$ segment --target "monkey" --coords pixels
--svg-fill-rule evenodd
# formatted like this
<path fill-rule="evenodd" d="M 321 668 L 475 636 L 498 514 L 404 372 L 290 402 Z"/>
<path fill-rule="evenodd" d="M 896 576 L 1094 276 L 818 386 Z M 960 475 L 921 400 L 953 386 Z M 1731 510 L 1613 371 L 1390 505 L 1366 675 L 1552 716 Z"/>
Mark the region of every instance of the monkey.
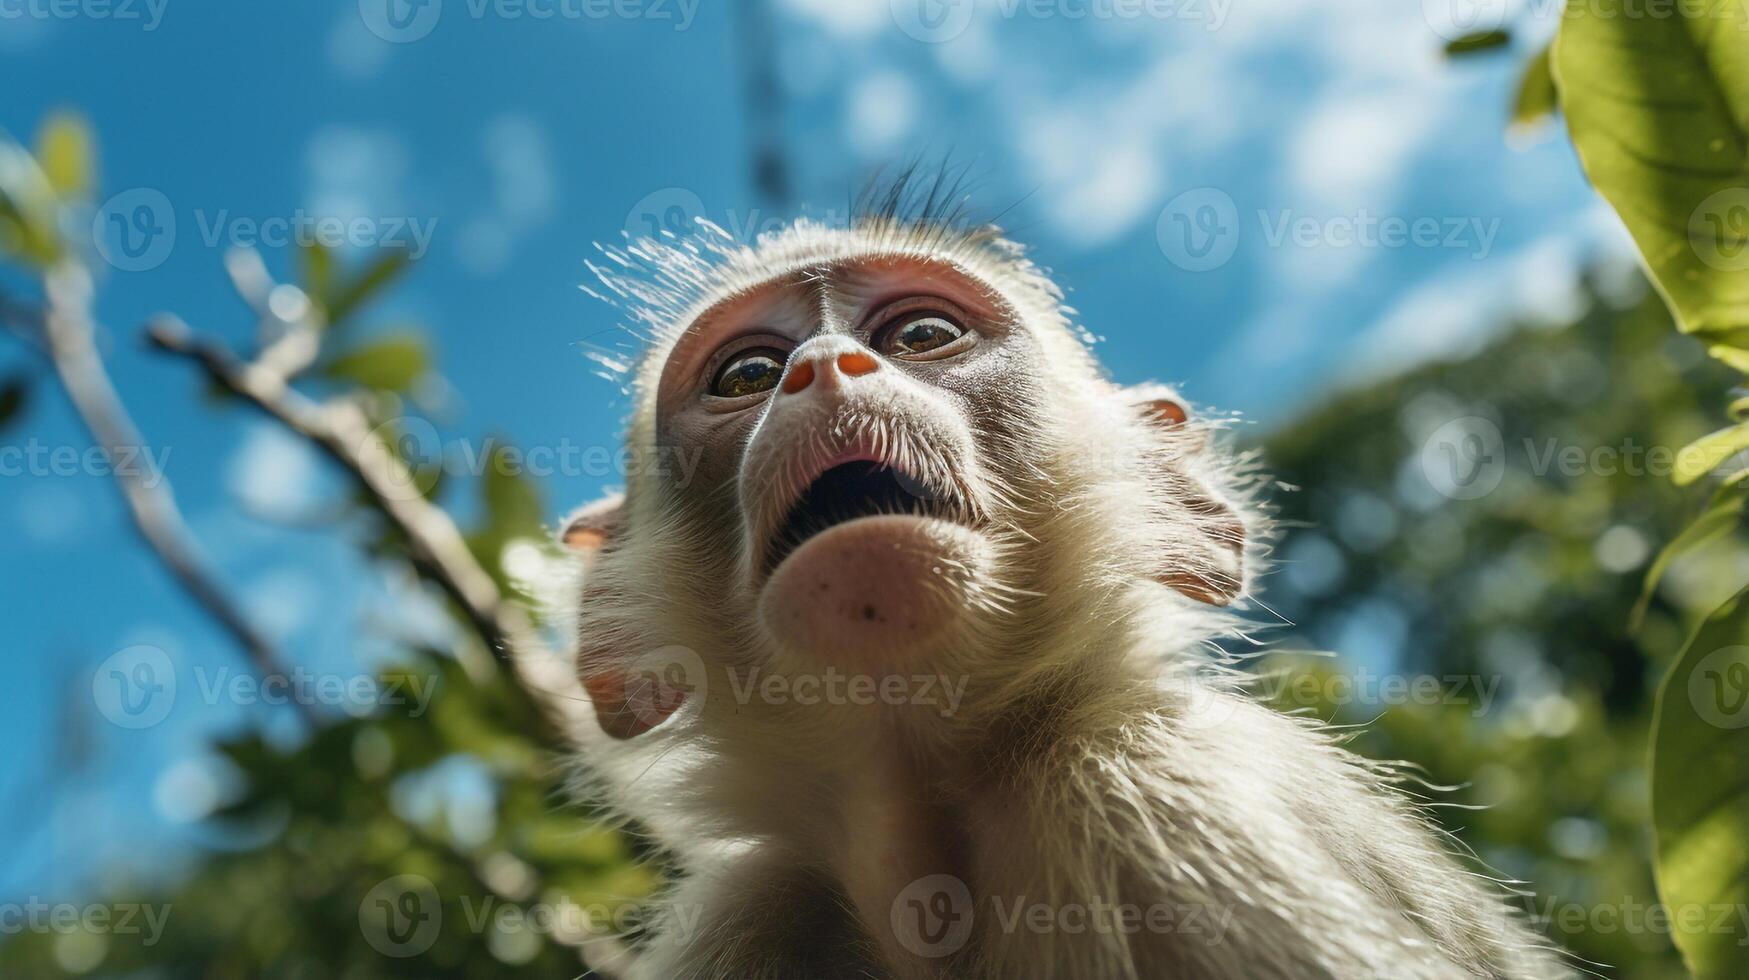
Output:
<path fill-rule="evenodd" d="M 1391 767 L 1360 759 L 1314 722 L 1260 704 L 1220 643 L 1246 634 L 1246 616 L 1271 532 L 1258 468 L 1226 447 L 1219 422 L 1162 385 L 1118 386 L 1100 366 L 1059 285 L 998 228 L 950 209 L 941 181 L 900 180 L 845 224 L 799 220 L 744 244 L 704 221 L 696 234 L 630 241 L 593 266 L 615 302 L 629 310 L 645 348 L 630 372 L 625 491 L 573 513 L 559 532 L 577 564 L 568 629 L 594 723 L 578 735 L 582 787 L 651 835 L 677 869 L 644 936 L 604 968 L 626 978 L 834 977 L 1273 978 L 1550 978 L 1574 975 L 1565 956 L 1516 914 L 1500 882 L 1466 868 Z M 637 461 L 697 452 L 690 478 Z"/>

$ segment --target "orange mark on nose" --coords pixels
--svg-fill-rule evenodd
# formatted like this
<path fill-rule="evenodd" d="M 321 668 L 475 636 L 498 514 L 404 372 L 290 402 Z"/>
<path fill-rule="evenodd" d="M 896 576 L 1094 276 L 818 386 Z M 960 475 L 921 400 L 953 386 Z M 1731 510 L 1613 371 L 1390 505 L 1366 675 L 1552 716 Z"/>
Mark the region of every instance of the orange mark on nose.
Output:
<path fill-rule="evenodd" d="M 839 370 L 848 376 L 858 376 L 867 374 L 876 370 L 878 366 L 877 360 L 871 355 L 860 352 L 849 352 L 838 356 L 837 363 Z"/>
<path fill-rule="evenodd" d="M 783 393 L 794 394 L 805 389 L 813 382 L 815 375 L 815 370 L 811 362 L 803 362 L 792 367 L 782 384 Z"/>

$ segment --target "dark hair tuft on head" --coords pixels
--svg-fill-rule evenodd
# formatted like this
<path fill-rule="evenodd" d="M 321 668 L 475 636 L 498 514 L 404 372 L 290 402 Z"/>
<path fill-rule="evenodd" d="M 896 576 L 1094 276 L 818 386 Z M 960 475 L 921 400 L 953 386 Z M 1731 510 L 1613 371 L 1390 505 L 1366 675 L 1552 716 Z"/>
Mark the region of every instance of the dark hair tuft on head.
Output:
<path fill-rule="evenodd" d="M 969 201 L 976 184 L 970 175 L 970 165 L 955 165 L 945 159 L 933 165 L 915 158 L 891 173 L 880 171 L 871 178 L 852 202 L 850 211 L 855 225 L 882 225 L 905 229 L 920 240 L 939 243 L 955 240 L 978 242 L 996 238 L 997 230 L 978 216 Z"/>

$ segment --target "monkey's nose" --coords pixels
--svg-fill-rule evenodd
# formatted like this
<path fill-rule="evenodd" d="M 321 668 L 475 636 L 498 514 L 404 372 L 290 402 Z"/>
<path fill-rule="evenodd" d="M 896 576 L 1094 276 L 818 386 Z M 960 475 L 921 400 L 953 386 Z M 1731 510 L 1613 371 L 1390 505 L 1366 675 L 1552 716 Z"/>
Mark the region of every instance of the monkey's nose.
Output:
<path fill-rule="evenodd" d="M 855 350 L 839 352 L 835 356 L 822 351 L 820 356 L 806 356 L 796 361 L 790 368 L 782 383 L 782 391 L 787 394 L 799 393 L 811 385 L 820 371 L 835 372 L 846 377 L 855 377 L 870 374 L 879 368 L 879 362 L 873 355 Z"/>

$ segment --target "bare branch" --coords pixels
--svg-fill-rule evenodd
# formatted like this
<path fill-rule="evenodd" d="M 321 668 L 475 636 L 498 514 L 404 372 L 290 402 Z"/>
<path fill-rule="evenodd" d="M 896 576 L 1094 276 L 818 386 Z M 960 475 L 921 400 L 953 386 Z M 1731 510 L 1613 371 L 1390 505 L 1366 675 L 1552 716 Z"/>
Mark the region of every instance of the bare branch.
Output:
<path fill-rule="evenodd" d="M 505 600 L 496 583 L 474 557 L 457 527 L 447 513 L 418 493 L 416 477 L 382 437 L 361 405 L 343 398 L 320 404 L 290 386 L 281 372 L 240 359 L 222 346 L 198 336 L 181 320 L 165 315 L 148 324 L 148 337 L 159 349 L 189 358 L 199 365 L 210 379 L 322 449 L 366 491 L 375 510 L 404 534 L 414 565 L 460 607 L 485 645 L 514 661 L 518 655 L 546 654 L 525 612 L 517 603 Z"/>
<path fill-rule="evenodd" d="M 251 248 L 237 247 L 228 251 L 224 258 L 225 267 L 235 292 L 257 315 L 257 332 L 263 346 L 253 362 L 277 373 L 285 379 L 292 379 L 312 366 L 320 353 L 321 315 L 306 296 L 301 309 L 289 314 L 275 308 L 275 290 L 281 288 L 273 279 L 259 253 Z"/>
<path fill-rule="evenodd" d="M 92 285 L 88 270 L 75 263 L 61 263 L 44 274 L 46 305 L 40 320 L 46 352 L 81 421 L 106 456 L 140 536 L 191 597 L 235 639 L 263 679 L 285 680 L 286 674 L 271 643 L 251 625 L 238 606 L 217 586 L 206 569 L 207 564 L 181 513 L 165 476 L 157 469 L 143 439 L 115 389 L 95 345 L 95 326 L 91 317 Z M 315 721 L 310 705 L 297 703 L 306 720 Z"/>

